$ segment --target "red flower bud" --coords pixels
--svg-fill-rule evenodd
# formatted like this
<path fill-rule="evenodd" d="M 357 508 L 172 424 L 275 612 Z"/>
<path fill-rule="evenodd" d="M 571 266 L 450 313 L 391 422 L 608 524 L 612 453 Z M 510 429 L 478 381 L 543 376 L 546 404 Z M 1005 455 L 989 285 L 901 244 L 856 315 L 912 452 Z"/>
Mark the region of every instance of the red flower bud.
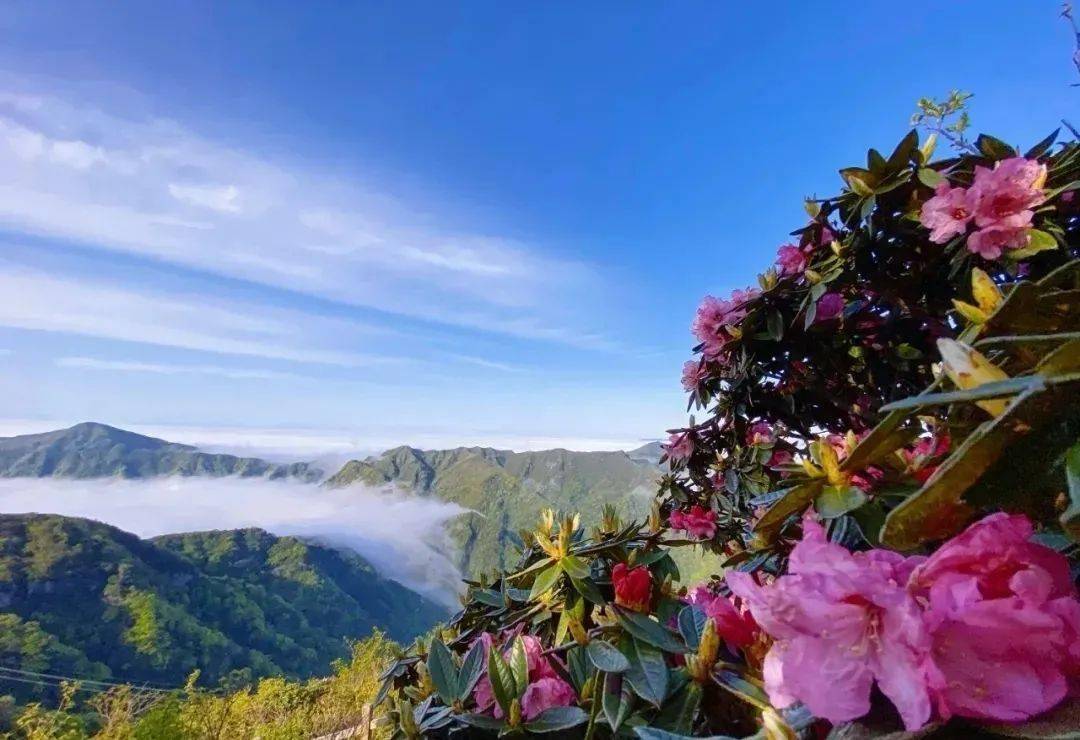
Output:
<path fill-rule="evenodd" d="M 617 604 L 636 611 L 648 611 L 651 594 L 651 578 L 647 567 L 641 566 L 630 569 L 623 563 L 617 563 L 612 570 L 612 580 L 615 592 L 615 599 Z"/>

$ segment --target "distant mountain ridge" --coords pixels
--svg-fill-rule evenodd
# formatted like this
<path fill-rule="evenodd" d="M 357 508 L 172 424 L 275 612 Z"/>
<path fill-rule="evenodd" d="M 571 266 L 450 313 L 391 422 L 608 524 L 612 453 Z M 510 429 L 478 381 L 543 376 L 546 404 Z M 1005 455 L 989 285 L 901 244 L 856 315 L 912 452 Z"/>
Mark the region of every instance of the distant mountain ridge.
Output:
<path fill-rule="evenodd" d="M 289 537 L 277 537 L 259 529 L 189 533 L 144 540 L 114 527 L 90 520 L 40 514 L 0 515 L 0 665 L 88 679 L 181 684 L 192 669 L 200 668 L 203 685 L 213 685 L 223 677 L 243 678 L 279 674 L 302 678 L 327 672 L 333 660 L 348 656 L 347 640 L 363 638 L 378 626 L 396 640 L 408 641 L 447 616 L 446 611 L 396 583 L 383 578 L 361 557 Z"/>
<path fill-rule="evenodd" d="M 192 446 L 170 442 L 94 422 L 84 422 L 66 429 L 42 433 L 0 438 L 0 477 L 40 477 L 87 478 L 107 477 L 140 478 L 168 475 L 191 476 L 195 475 L 257 477 L 273 479 L 290 478 L 312 483 L 322 477 L 322 472 L 305 462 L 286 464 L 272 463 L 261 459 L 203 452 Z"/>
<path fill-rule="evenodd" d="M 351 460 L 323 484 L 334 489 L 359 483 L 374 486 L 395 484 L 421 496 L 431 496 L 458 504 L 480 515 L 463 515 L 450 524 L 451 536 L 460 549 L 458 563 L 464 573 L 473 574 L 510 567 L 516 556 L 516 532 L 534 527 L 542 510 L 549 508 L 582 514 L 583 522 L 597 522 L 603 505 L 613 503 L 624 516 L 641 518 L 648 512 L 655 489 L 658 468 L 646 460 L 635 460 L 625 452 L 578 452 L 560 449 L 531 452 L 515 452 L 482 447 L 464 447 L 447 450 L 422 450 L 404 445 L 363 460 Z"/>

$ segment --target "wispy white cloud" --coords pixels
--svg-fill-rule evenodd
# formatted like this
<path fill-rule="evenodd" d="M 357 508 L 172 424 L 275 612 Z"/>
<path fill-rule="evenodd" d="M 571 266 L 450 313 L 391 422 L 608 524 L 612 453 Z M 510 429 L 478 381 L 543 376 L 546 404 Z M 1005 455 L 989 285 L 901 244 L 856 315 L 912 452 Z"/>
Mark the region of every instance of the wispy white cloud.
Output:
<path fill-rule="evenodd" d="M 171 121 L 108 109 L 109 101 L 99 97 L 90 105 L 72 95 L 26 90 L 26 83 L 0 77 L 0 227 L 161 260 L 346 303 L 443 324 L 593 348 L 612 344 L 589 323 L 600 319 L 586 305 L 599 305 L 603 285 L 595 270 L 573 259 L 554 258 L 515 238 L 440 226 L 429 203 L 405 203 L 386 194 L 386 185 L 373 183 L 374 175 L 332 176 L 291 157 L 268 156 L 207 138 Z"/>
<path fill-rule="evenodd" d="M 239 380 L 258 379 L 269 380 L 296 379 L 301 376 L 291 373 L 264 369 L 234 368 L 210 365 L 191 365 L 152 363 L 120 360 L 107 360 L 96 358 L 75 356 L 58 358 L 55 363 L 59 367 L 108 371 L 128 373 L 145 373 L 165 375 L 207 375 Z"/>
<path fill-rule="evenodd" d="M 0 326 L 78 334 L 87 336 L 226 354 L 352 367 L 388 366 L 413 363 L 412 359 L 376 351 L 369 353 L 337 349 L 341 346 L 361 347 L 386 334 L 384 330 L 357 322 L 340 320 L 255 304 L 211 298 L 207 296 L 171 293 L 54 276 L 7 265 L 0 259 Z"/>

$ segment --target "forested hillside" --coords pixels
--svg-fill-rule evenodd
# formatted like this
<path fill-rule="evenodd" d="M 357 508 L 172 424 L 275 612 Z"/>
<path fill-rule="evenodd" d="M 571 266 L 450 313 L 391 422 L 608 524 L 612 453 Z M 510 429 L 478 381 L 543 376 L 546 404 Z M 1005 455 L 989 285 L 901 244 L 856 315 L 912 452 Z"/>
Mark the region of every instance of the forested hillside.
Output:
<path fill-rule="evenodd" d="M 396 640 L 408 641 L 447 615 L 442 609 L 396 583 L 382 578 L 359 556 L 254 529 L 184 534 L 144 540 L 116 528 L 88 520 L 35 515 L 0 515 L 0 667 L 87 678 L 178 685 L 196 668 L 201 669 L 203 685 L 214 685 L 227 676 L 237 680 L 272 674 L 301 677 L 329 672 L 333 660 L 349 656 L 348 641 L 364 637 L 378 626 Z M 4 691 L 26 699 L 42 689 L 32 684 L 5 681 Z"/>

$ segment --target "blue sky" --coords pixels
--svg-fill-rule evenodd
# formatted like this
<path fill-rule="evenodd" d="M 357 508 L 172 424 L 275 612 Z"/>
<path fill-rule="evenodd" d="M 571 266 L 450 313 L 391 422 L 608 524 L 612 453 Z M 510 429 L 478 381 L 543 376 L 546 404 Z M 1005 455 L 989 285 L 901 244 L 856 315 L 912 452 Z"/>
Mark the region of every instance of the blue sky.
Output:
<path fill-rule="evenodd" d="M 0 395 L 0 431 L 93 419 L 203 442 L 359 445 L 489 443 L 515 447 L 616 447 L 655 437 L 685 418 L 678 373 L 692 343 L 687 329 L 700 296 L 751 284 L 803 216 L 801 198 L 838 189 L 837 168 L 860 162 L 868 145 L 887 149 L 904 134 L 916 97 L 971 89 L 974 126 L 1020 144 L 1035 141 L 1080 107 L 1070 65 L 1070 34 L 1049 2 L 773 3 L 554 3 L 24 2 L 0 8 Z"/>

